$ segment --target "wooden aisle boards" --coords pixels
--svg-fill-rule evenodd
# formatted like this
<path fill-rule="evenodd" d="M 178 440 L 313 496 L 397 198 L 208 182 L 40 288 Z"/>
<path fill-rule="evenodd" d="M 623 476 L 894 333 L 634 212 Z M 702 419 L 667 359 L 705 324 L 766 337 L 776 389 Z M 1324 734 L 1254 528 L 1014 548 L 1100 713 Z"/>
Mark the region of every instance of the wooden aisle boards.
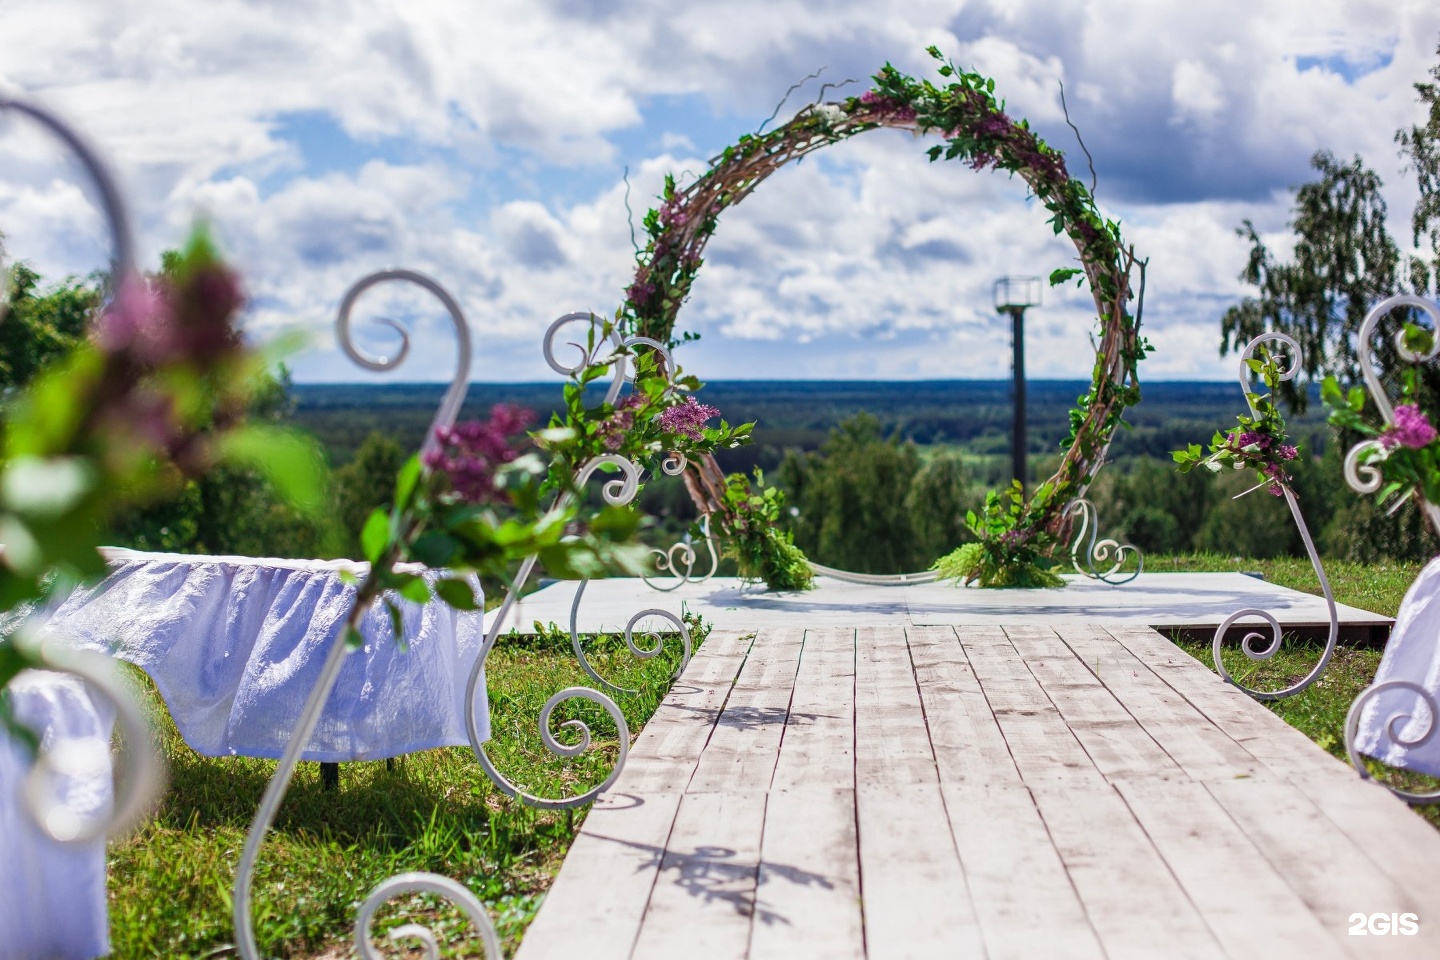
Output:
<path fill-rule="evenodd" d="M 594 807 L 517 955 L 522 960 L 584 956 L 588 960 L 931 958 L 947 960 L 1246 958 L 1440 957 L 1440 834 L 1383 790 L 1369 783 L 1150 629 L 1079 622 L 1039 626 L 778 628 L 712 634 L 641 733 L 619 782 Z M 1354 936 L 1352 914 L 1415 913 L 1418 935 Z"/>

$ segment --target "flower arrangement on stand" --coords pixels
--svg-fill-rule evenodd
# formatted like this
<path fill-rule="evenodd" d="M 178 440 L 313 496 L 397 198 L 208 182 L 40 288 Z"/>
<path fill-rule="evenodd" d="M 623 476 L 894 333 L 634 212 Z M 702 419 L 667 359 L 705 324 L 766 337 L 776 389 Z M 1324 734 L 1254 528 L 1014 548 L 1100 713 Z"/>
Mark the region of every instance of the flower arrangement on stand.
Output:
<path fill-rule="evenodd" d="M 1335 652 L 1339 631 L 1338 610 L 1322 564 L 1293 489 L 1290 465 L 1301 455 L 1298 447 L 1289 440 L 1285 419 L 1273 400 L 1280 383 L 1293 378 L 1302 365 L 1300 345 L 1286 334 L 1268 333 L 1252 339 L 1241 353 L 1239 381 L 1250 411 L 1231 430 L 1216 432 L 1205 451 L 1197 443 L 1171 454 L 1181 472 L 1201 467 L 1217 473 L 1226 470 L 1252 470 L 1258 482 L 1235 497 L 1245 496 L 1262 489 L 1285 500 L 1301 537 L 1327 603 L 1329 619 L 1327 642 L 1315 666 L 1303 678 L 1272 691 L 1251 687 L 1233 675 L 1223 657 L 1223 644 L 1232 626 L 1242 620 L 1258 618 L 1270 626 L 1270 637 L 1252 630 L 1242 637 L 1241 649 L 1247 659 L 1255 663 L 1273 658 L 1282 648 L 1283 636 L 1279 621 L 1268 611 L 1250 607 L 1234 612 L 1224 619 L 1214 634 L 1212 652 L 1216 670 L 1228 681 L 1258 700 L 1274 700 L 1293 696 L 1306 690 L 1323 674 Z M 1252 390 L 1252 378 L 1259 378 L 1266 392 Z M 1279 343 L 1283 349 L 1273 353 L 1266 343 Z"/>
<path fill-rule="evenodd" d="M 1362 438 L 1345 455 L 1346 482 L 1358 493 L 1373 495 L 1379 505 L 1397 509 L 1407 501 L 1417 502 L 1432 530 L 1440 534 L 1440 438 L 1420 392 L 1418 364 L 1433 360 L 1440 352 L 1435 333 L 1440 329 L 1440 305 L 1417 295 L 1398 295 L 1379 302 L 1367 315 L 1358 334 L 1357 349 L 1365 386 L 1344 391 L 1332 377 L 1321 386 L 1332 424 Z M 1374 682 L 1357 696 L 1347 715 L 1344 734 L 1350 761 L 1362 779 L 1374 779 L 1412 806 L 1440 802 L 1440 790 L 1417 790 L 1382 779 L 1385 764 L 1432 775 L 1440 774 L 1435 752 L 1435 736 L 1440 727 L 1440 699 L 1434 685 L 1434 632 L 1424 613 L 1436 587 L 1436 562 L 1432 560 L 1406 594 Z M 1404 311 L 1405 321 L 1395 339 L 1398 356 L 1407 365 L 1397 372 L 1400 402 L 1393 405 L 1376 368 L 1373 343 L 1380 321 L 1395 311 Z M 1428 316 L 1428 328 L 1415 322 L 1421 316 Z"/>
<path fill-rule="evenodd" d="M 1390 504 L 1392 510 L 1413 498 L 1430 505 L 1440 504 L 1440 435 L 1419 404 L 1419 375 L 1414 362 L 1399 373 L 1400 400 L 1378 426 L 1366 417 L 1366 391 L 1359 386 L 1343 392 L 1334 377 L 1327 377 L 1322 386 L 1322 399 L 1330 409 L 1329 423 L 1339 428 L 1365 438 L 1352 452 L 1346 463 L 1349 470 L 1360 468 L 1381 478 L 1383 482 L 1374 492 L 1378 504 Z M 1434 333 L 1410 322 L 1402 330 L 1399 340 L 1403 356 L 1414 358 L 1435 354 Z M 1433 528 L 1440 532 L 1434 513 L 1426 511 Z"/>
<path fill-rule="evenodd" d="M 678 474 L 687 458 L 746 441 L 751 426 L 709 425 L 719 412 L 696 401 L 689 391 L 699 384 L 681 374 L 664 346 L 641 338 L 621 338 L 611 323 L 589 313 L 566 314 L 550 326 L 544 342 L 547 362 L 570 378 L 564 388 L 565 406 L 545 428 L 527 433 L 532 416 L 506 404 L 493 408 L 489 420 L 454 424 L 469 379 L 470 330 L 458 303 L 433 279 L 411 270 L 385 270 L 358 281 L 343 299 L 337 323 L 342 347 L 366 368 L 391 370 L 405 358 L 405 348 L 389 361 L 363 357 L 350 340 L 350 314 L 360 294 L 382 282 L 408 282 L 431 292 L 449 311 L 458 338 L 457 371 L 421 448 L 398 472 L 392 506 L 371 513 L 360 536 L 369 571 L 359 581 L 343 635 L 328 655 L 250 829 L 237 871 L 232 901 L 239 953 L 248 960 L 258 957 L 251 914 L 251 886 L 261 845 L 346 656 L 364 642 L 357 627 L 368 608 L 378 603 L 389 609 L 397 641 L 403 636 L 399 597 L 418 604 L 437 600 L 466 611 L 479 607 L 469 576 L 484 573 L 504 580 L 509 590 L 493 617 L 466 687 L 466 726 L 478 763 L 498 790 L 541 809 L 571 808 L 589 802 L 616 780 L 628 754 L 629 731 L 618 705 L 602 692 L 581 686 L 559 690 L 546 702 L 538 718 L 542 742 L 556 756 L 575 757 L 591 747 L 591 730 L 582 720 L 569 720 L 560 725 L 578 736 L 577 744 L 560 743 L 551 728 L 555 710 L 566 701 L 585 700 L 603 708 L 617 727 L 620 754 L 605 781 L 569 797 L 532 796 L 494 766 L 480 736 L 475 702 L 485 663 L 509 611 L 538 563 L 555 576 L 586 580 L 612 572 L 641 573 L 649 549 L 632 542 L 642 517 L 630 507 L 646 470 Z M 465 887 L 437 874 L 405 874 L 381 883 L 363 902 L 356 925 L 356 948 L 371 956 L 369 923 L 378 904 L 401 893 L 422 890 L 441 894 L 463 909 L 477 925 L 489 954 L 498 956 L 494 931 L 481 904 Z M 563 328 L 578 321 L 587 325 L 579 363 L 567 367 L 554 356 L 554 341 Z M 670 618 L 681 632 L 687 662 L 692 644 L 684 621 L 663 611 L 643 611 L 626 626 L 625 641 L 636 656 L 653 656 L 660 648 L 638 649 L 630 635 L 638 617 L 655 612 Z M 602 505 L 591 507 L 585 494 L 587 481 L 602 470 L 621 474 L 603 485 Z M 601 685 L 620 690 L 593 671 L 571 627 L 579 664 Z M 598 404 L 588 390 L 609 372 L 612 380 Z M 440 574 L 430 579 L 398 566 L 406 562 L 423 564 Z"/>
<path fill-rule="evenodd" d="M 1254 470 L 1258 483 L 1238 497 L 1263 488 L 1273 496 L 1281 497 L 1292 482 L 1289 465 L 1300 455 L 1299 447 L 1289 442 L 1286 423 L 1273 398 L 1273 391 L 1278 387 L 1284 373 L 1275 357 L 1266 352 L 1262 358 L 1246 357 L 1242 362 L 1242 368 L 1259 377 L 1269 392 L 1261 393 L 1246 389 L 1245 395 L 1251 409 L 1250 414 L 1237 416 L 1238 425 L 1228 431 L 1217 431 L 1205 451 L 1196 443 L 1181 451 L 1175 451 L 1172 456 L 1182 474 L 1199 466 L 1216 473 L 1226 470 Z"/>

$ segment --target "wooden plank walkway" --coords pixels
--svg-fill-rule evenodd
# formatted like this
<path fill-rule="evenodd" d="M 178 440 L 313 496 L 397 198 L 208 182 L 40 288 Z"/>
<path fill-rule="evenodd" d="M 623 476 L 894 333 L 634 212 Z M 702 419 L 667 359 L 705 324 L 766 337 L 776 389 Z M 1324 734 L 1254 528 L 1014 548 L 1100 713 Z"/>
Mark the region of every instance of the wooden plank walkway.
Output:
<path fill-rule="evenodd" d="M 712 634 L 638 738 L 622 778 L 594 807 L 517 955 L 519 959 L 778 958 L 992 958 L 1247 958 L 1440 957 L 1440 834 L 1383 790 L 1358 778 L 1301 734 L 1146 627 L 1079 625 L 780 629 Z M 1418 935 L 1354 936 L 1352 914 L 1417 914 Z"/>

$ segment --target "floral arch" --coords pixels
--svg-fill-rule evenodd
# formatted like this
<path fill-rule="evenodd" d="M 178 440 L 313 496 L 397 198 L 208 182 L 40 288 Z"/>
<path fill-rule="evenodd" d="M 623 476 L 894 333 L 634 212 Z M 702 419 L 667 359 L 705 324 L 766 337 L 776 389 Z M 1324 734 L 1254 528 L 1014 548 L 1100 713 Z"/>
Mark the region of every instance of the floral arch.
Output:
<path fill-rule="evenodd" d="M 677 317 L 702 264 L 702 255 L 723 211 L 748 197 L 763 180 L 786 164 L 870 129 L 893 128 L 941 138 L 926 151 L 931 160 L 961 160 L 976 171 L 995 169 L 1020 177 L 1048 211 L 1055 234 L 1065 233 L 1076 246 L 1079 266 L 1058 269 L 1050 275 L 1052 285 L 1080 275 L 1092 293 L 1100 328 L 1091 385 L 1071 414 L 1071 430 L 1058 470 L 1024 501 L 1017 491 L 990 497 L 981 543 L 958 551 L 938 566 L 943 573 L 994 585 L 1024 584 L 1037 577 L 1069 521 L 1065 508 L 1085 491 L 1103 462 L 1104 452 L 1125 408 L 1140 399 L 1135 366 L 1150 348 L 1139 334 L 1144 265 L 1124 242 L 1117 222 L 1103 218 L 1087 185 L 1068 174 L 1063 155 L 1040 139 L 1025 120 L 1012 119 L 994 95 L 994 80 L 956 68 L 932 47 L 944 85 L 909 77 L 888 64 L 874 77 L 874 88 L 843 101 L 814 103 L 773 131 L 743 136 L 714 159 L 708 171 L 683 189 L 667 177 L 660 207 L 650 210 L 643 221 L 648 242 L 637 254 L 636 274 L 616 319 L 621 332 L 675 346 L 695 336 L 677 329 Z M 779 587 L 804 586 L 804 556 L 776 529 L 767 509 L 776 497 L 754 490 L 744 477 L 723 475 L 711 454 L 691 462 L 683 478 L 701 514 L 712 519 L 748 571 Z M 1140 266 L 1141 290 L 1131 284 L 1136 266 Z"/>

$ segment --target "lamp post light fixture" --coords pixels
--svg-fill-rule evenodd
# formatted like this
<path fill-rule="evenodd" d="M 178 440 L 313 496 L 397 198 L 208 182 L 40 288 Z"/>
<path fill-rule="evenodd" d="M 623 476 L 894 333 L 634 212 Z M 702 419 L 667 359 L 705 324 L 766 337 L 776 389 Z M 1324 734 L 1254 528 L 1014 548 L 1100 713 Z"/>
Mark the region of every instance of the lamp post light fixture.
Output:
<path fill-rule="evenodd" d="M 1021 484 L 1023 489 L 1028 477 L 1026 450 L 1026 403 L 1024 357 L 1024 313 L 1027 308 L 1041 305 L 1041 278 L 1034 276 L 1009 276 L 996 280 L 993 291 L 995 308 L 1001 313 L 1008 313 L 1012 319 L 1013 391 L 1014 404 L 1012 438 L 1012 474 Z"/>

